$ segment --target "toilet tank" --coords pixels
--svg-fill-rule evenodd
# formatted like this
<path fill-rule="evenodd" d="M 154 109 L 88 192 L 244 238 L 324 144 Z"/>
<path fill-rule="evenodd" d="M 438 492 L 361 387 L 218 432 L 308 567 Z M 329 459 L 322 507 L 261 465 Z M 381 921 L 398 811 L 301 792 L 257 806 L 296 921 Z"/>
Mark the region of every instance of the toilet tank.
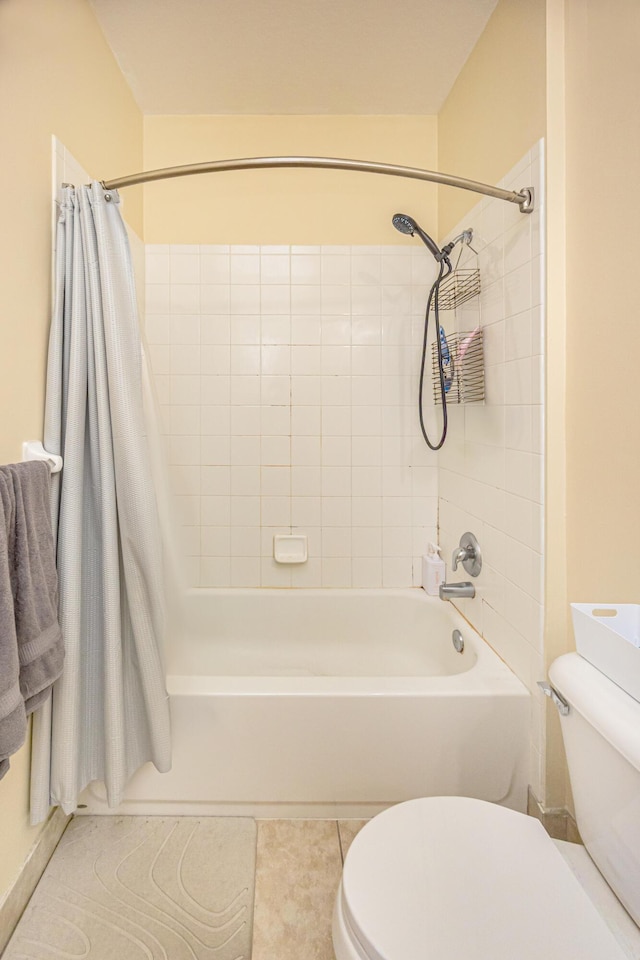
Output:
<path fill-rule="evenodd" d="M 551 664 L 549 675 L 552 684 L 570 705 L 569 714 L 560 718 L 575 806 L 577 825 L 588 852 L 614 892 L 638 925 L 640 925 L 640 704 L 577 653 L 562 656 Z"/>

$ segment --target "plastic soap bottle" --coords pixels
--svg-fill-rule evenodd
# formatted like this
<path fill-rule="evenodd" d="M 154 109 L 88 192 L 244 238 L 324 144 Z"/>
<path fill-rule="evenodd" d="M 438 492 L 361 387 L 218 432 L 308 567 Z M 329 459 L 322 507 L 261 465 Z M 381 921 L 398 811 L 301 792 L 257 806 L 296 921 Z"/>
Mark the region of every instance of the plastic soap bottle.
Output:
<path fill-rule="evenodd" d="M 439 585 L 445 581 L 445 564 L 439 555 L 440 547 L 430 541 L 427 548 L 427 555 L 422 557 L 422 585 L 424 590 L 430 595 L 435 596 L 439 596 Z"/>

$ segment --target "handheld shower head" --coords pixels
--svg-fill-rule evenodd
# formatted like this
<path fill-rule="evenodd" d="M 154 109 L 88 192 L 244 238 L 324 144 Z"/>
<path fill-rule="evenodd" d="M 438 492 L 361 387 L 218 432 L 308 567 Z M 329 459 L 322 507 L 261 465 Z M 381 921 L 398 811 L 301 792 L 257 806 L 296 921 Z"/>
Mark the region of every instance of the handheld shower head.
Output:
<path fill-rule="evenodd" d="M 444 255 L 430 236 L 419 226 L 415 220 L 407 215 L 400 213 L 393 215 L 392 222 L 393 226 L 400 232 L 406 235 L 414 236 L 416 233 L 438 262 L 442 260 Z"/>
<path fill-rule="evenodd" d="M 413 236 L 417 227 L 416 223 L 410 216 L 398 213 L 393 216 L 392 221 L 393 226 L 400 232 L 404 234 Z"/>

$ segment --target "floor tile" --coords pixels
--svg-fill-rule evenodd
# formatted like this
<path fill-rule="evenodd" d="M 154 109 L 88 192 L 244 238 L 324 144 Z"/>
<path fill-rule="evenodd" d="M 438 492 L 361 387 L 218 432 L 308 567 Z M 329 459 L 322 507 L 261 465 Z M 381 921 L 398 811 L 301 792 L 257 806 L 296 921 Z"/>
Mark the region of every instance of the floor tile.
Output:
<path fill-rule="evenodd" d="M 334 960 L 331 936 L 332 910 L 342 870 L 337 821 L 282 820 L 258 821 L 258 831 L 253 951 L 252 960 Z"/>

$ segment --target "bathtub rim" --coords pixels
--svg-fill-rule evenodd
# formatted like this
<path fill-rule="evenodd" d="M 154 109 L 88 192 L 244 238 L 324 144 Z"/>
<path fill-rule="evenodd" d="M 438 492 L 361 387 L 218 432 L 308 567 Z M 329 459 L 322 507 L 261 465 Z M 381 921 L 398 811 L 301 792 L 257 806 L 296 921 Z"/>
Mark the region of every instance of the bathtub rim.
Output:
<path fill-rule="evenodd" d="M 391 676 L 362 674 L 350 676 L 338 675 L 318 675 L 188 674 L 175 672 L 167 675 L 167 689 L 171 696 L 243 695 L 365 695 L 378 692 L 382 695 L 395 696 L 425 694 L 437 696 L 466 695 L 491 692 L 497 696 L 530 696 L 530 691 L 489 643 L 455 606 L 449 603 L 445 611 L 439 598 L 430 596 L 420 588 L 364 588 L 360 589 L 336 588 L 299 589 L 263 588 L 190 588 L 184 592 L 185 598 L 246 597 L 295 598 L 395 597 L 436 609 L 447 614 L 447 630 L 460 629 L 468 651 L 470 647 L 476 659 L 470 667 L 458 673 L 439 675 L 403 675 Z"/>

